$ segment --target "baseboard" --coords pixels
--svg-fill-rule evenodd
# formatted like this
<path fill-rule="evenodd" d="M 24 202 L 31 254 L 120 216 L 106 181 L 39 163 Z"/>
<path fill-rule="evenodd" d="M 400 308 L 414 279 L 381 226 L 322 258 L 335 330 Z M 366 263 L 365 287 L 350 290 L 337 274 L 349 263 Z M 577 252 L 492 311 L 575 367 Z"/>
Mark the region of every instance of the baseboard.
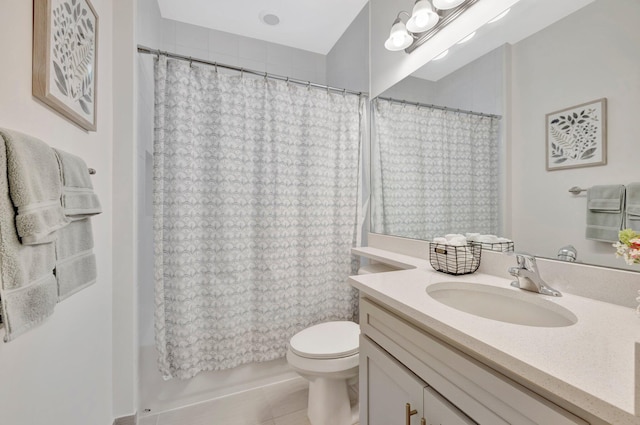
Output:
<path fill-rule="evenodd" d="M 130 415 L 132 416 L 121 417 L 114 420 L 113 425 L 136 425 L 136 415 Z"/>

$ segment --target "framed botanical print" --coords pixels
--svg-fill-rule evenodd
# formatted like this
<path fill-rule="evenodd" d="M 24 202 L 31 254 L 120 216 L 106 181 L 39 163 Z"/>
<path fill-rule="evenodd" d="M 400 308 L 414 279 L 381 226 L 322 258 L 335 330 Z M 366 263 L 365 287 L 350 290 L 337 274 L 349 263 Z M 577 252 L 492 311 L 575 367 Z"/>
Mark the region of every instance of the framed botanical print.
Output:
<path fill-rule="evenodd" d="M 605 97 L 597 100 L 578 105 L 558 111 L 546 114 L 546 167 L 548 171 L 563 169 L 603 165 L 607 163 L 606 126 L 606 111 L 607 101 Z"/>
<path fill-rule="evenodd" d="M 96 131 L 97 115 L 96 103 L 97 71 L 98 17 L 89 0 L 34 0 L 33 45 L 33 71 L 32 92 L 35 97 L 80 127 L 88 131 Z"/>

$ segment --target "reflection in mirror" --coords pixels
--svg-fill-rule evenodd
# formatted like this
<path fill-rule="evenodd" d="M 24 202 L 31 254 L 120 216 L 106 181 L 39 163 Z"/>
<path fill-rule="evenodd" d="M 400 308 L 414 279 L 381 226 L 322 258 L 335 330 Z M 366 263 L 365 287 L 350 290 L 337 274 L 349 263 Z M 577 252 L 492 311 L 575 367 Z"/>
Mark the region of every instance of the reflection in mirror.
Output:
<path fill-rule="evenodd" d="M 585 238 L 587 194 L 573 195 L 567 191 L 573 186 L 588 187 L 638 182 L 637 165 L 640 161 L 637 137 L 640 132 L 640 81 L 637 77 L 640 61 L 640 3 L 636 0 L 541 0 L 537 2 L 518 2 L 504 19 L 480 29 L 470 41 L 452 47 L 444 58 L 427 64 L 379 96 L 401 101 L 372 100 L 372 232 L 427 240 L 449 232 L 493 233 L 514 239 L 517 250 L 552 258 L 636 270 L 616 257 L 611 243 L 589 240 Z M 600 98 L 607 98 L 607 164 L 577 169 L 546 171 L 545 114 Z M 473 112 L 481 115 L 415 105 L 411 102 Z M 489 139 L 495 137 L 493 144 L 478 152 L 482 143 L 474 138 Z M 443 121 L 446 116 L 461 116 L 459 124 Z M 480 123 L 495 121 L 487 127 L 471 125 L 472 117 Z"/>
<path fill-rule="evenodd" d="M 414 74 L 400 82 L 372 102 L 373 125 L 372 138 L 372 232 L 426 240 L 452 233 L 502 234 L 501 204 L 504 174 L 501 153 L 504 149 L 501 138 L 502 90 L 502 72 L 505 50 L 500 48 L 435 82 Z"/>
<path fill-rule="evenodd" d="M 372 204 L 372 227 L 375 232 L 427 240 L 453 233 L 467 233 L 496 234 L 498 230 L 498 134 L 499 116 L 439 108 L 420 103 L 403 102 L 389 98 L 378 98 L 373 103 L 376 142 L 373 144 L 372 155 L 375 200 Z"/>

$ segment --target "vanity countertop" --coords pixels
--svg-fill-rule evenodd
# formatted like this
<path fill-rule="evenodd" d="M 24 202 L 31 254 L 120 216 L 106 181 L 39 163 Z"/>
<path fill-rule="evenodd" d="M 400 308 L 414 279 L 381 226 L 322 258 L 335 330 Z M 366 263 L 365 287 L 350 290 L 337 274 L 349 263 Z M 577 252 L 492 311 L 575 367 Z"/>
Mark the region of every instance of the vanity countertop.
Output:
<path fill-rule="evenodd" d="M 454 276 L 436 272 L 426 260 L 373 248 L 356 248 L 353 253 L 404 269 L 391 272 L 350 277 L 349 282 L 365 296 L 404 314 L 425 329 L 446 339 L 476 359 L 489 365 L 499 365 L 498 369 L 524 384 L 531 383 L 609 423 L 618 424 L 639 424 L 640 371 L 636 371 L 636 364 L 640 365 L 640 321 L 633 309 L 565 293 L 560 297 L 550 297 L 510 287 L 510 280 L 482 273 Z M 566 327 L 549 328 L 518 325 L 483 318 L 451 308 L 431 298 L 425 291 L 429 285 L 446 281 L 474 282 L 522 292 L 524 296 L 541 297 L 571 310 L 579 319 L 576 324 Z"/>

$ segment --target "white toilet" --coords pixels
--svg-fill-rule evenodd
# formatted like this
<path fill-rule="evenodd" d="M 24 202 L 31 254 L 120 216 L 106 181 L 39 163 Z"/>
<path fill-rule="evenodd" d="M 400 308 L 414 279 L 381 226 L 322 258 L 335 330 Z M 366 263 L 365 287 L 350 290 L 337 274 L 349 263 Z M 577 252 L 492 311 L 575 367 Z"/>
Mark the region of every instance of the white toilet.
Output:
<path fill-rule="evenodd" d="M 348 380 L 354 378 L 358 375 L 359 356 L 359 337 L 360 331 L 357 323 L 345 321 L 335 321 L 323 323 L 304 329 L 291 338 L 287 353 L 287 360 L 289 364 L 296 372 L 309 381 L 308 415 L 311 425 L 351 425 L 358 422 L 358 405 L 351 409 L 348 391 Z"/>

